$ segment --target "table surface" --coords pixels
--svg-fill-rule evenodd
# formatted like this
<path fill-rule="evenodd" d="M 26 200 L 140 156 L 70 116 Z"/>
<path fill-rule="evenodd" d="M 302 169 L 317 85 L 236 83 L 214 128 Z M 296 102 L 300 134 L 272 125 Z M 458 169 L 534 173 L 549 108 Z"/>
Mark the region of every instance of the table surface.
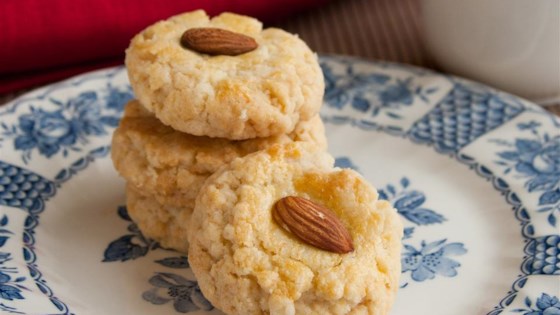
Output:
<path fill-rule="evenodd" d="M 437 70 L 437 65 L 430 57 L 423 45 L 422 36 L 422 23 L 419 15 L 420 5 L 418 0 L 347 0 L 343 1 L 334 1 L 330 4 L 315 10 L 295 16 L 288 20 L 279 22 L 275 25 L 293 33 L 297 33 L 313 50 L 323 54 L 334 54 L 351 55 L 374 60 L 382 60 L 405 63 Z M 6 95 L 0 95 L 0 104 L 3 104 L 28 91 L 24 90 Z M 560 117 L 560 104 L 542 106 Z"/>

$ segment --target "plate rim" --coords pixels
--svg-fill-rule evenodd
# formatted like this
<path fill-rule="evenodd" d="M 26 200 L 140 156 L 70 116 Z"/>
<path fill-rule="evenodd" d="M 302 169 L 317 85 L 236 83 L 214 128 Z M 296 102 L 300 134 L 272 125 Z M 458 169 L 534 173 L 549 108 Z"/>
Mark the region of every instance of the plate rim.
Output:
<path fill-rule="evenodd" d="M 13 114 L 17 116 L 17 111 L 20 106 L 34 100 L 42 100 L 51 93 L 60 89 L 78 87 L 88 81 L 97 79 L 106 80 L 126 70 L 123 65 L 100 69 L 80 74 L 64 80 L 35 89 L 24 94 L 0 107 L 0 122 L 6 117 Z M 322 60 L 333 61 L 342 61 L 350 63 L 363 63 L 378 66 L 382 65 L 392 68 L 419 71 L 432 75 L 444 77 L 453 82 L 464 82 L 475 85 L 493 94 L 508 97 L 520 101 L 528 110 L 550 115 L 553 120 L 560 120 L 552 113 L 532 102 L 505 92 L 496 89 L 475 81 L 452 75 L 444 74 L 433 70 L 410 65 L 384 61 L 369 60 L 364 58 L 340 55 L 321 55 Z M 457 153 L 451 155 L 455 161 L 465 164 L 479 176 L 492 183 L 493 188 L 504 196 L 506 203 L 514 208 L 514 216 L 521 224 L 521 235 L 526 244 L 531 238 L 527 230 L 530 225 L 532 219 L 525 219 L 522 202 L 516 197 L 514 192 L 507 186 L 507 181 L 494 174 L 491 170 L 480 163 L 475 158 Z M 497 315 L 511 303 L 530 275 L 526 270 L 527 259 L 525 246 L 524 253 L 520 253 L 520 271 L 524 273 L 513 280 L 510 291 L 498 302 L 496 307 L 487 314 L 490 315 Z M 70 175 L 51 180 L 56 184 L 56 189 L 60 189 L 61 185 L 78 172 L 86 168 L 97 158 L 104 157 L 109 153 L 110 145 L 95 148 L 79 159 L 86 161 L 67 173 Z M 450 152 L 441 152 L 433 144 L 421 143 L 406 134 L 402 136 L 415 145 L 420 145 L 431 147 L 439 154 L 450 155 Z M 50 297 L 62 305 L 64 314 L 70 313 L 68 305 L 56 298 L 45 281 L 46 290 L 52 292 Z M 33 237 L 33 229 L 39 224 L 35 224 L 30 231 L 23 230 Z M 395 136 L 386 130 L 374 129 L 375 131 L 382 132 Z M 366 131 L 373 131 L 358 125 L 353 126 Z M 39 276 L 35 281 L 40 282 L 42 274 L 38 269 Z M 44 209 L 44 204 L 42 209 L 36 214 L 39 215 Z M 0 163 L 13 164 L 0 160 Z M 500 124 L 494 130 L 498 129 L 504 124 Z M 332 120 L 326 122 L 337 124 Z M 33 256 L 35 256 L 34 251 L 30 248 Z M 52 196 L 48 197 L 45 202 L 54 195 L 55 191 Z M 33 257 L 33 264 L 37 257 Z M 341 124 L 352 123 L 347 121 Z M 20 168 L 33 172 L 25 168 Z M 55 306 L 59 307 L 54 301 Z M 24 241 L 24 249 L 26 245 Z"/>

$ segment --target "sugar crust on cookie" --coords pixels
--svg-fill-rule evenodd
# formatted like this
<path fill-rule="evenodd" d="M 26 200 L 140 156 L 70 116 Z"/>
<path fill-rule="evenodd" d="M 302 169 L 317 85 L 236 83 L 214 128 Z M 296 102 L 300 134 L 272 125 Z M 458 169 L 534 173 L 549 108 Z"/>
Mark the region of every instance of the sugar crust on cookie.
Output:
<path fill-rule="evenodd" d="M 329 155 L 305 144 L 296 143 L 271 148 L 236 160 L 209 178 L 199 194 L 188 231 L 189 239 L 189 262 L 204 294 L 215 306 L 230 314 L 387 314 L 393 302 L 398 286 L 402 225 L 396 212 L 387 201 L 378 200 L 378 193 L 354 170 L 332 169 L 333 160 Z M 349 230 L 353 238 L 355 250 L 351 253 L 342 255 L 323 251 L 297 240 L 274 222 L 270 211 L 275 201 L 287 195 L 301 196 L 325 205 L 336 213 Z"/>
<path fill-rule="evenodd" d="M 241 141 L 194 136 L 177 131 L 161 123 L 135 100 L 131 100 L 125 107 L 124 115 L 118 127 L 113 134 L 111 155 L 116 170 L 138 190 L 154 195 L 160 203 L 172 206 L 187 206 L 194 207 L 194 200 L 205 179 L 217 170 L 234 159 L 269 147 L 275 144 L 297 141 L 310 142 L 324 150 L 327 146 L 327 141 L 325 135 L 324 126 L 319 116 L 313 117 L 310 121 L 300 122 L 292 133 L 274 137 L 253 139 Z"/>
<path fill-rule="evenodd" d="M 199 10 L 178 15 L 154 24 L 135 36 L 126 52 L 125 62 L 135 95 L 146 108 L 153 113 L 164 123 L 178 130 L 195 135 L 226 138 L 238 140 L 259 137 L 266 137 L 291 132 L 299 120 L 308 120 L 318 113 L 324 92 L 324 81 L 317 57 L 299 37 L 275 28 L 262 29 L 262 24 L 256 19 L 230 13 L 225 13 L 210 19 L 204 11 Z M 251 52 L 236 56 L 211 56 L 195 52 L 181 47 L 179 39 L 185 30 L 196 27 L 217 27 L 251 36 L 258 42 L 259 47 Z"/>

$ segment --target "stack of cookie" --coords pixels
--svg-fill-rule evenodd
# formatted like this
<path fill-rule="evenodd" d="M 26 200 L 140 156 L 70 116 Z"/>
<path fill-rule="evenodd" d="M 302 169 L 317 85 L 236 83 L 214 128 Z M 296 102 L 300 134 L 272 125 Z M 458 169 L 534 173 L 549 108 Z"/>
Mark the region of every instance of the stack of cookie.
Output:
<path fill-rule="evenodd" d="M 334 168 L 334 160 L 326 151 L 324 128 L 318 114 L 322 102 L 324 81 L 316 56 L 298 37 L 277 29 L 263 29 L 260 22 L 248 17 L 225 13 L 211 19 L 202 11 L 194 11 L 154 24 L 135 37 L 127 51 L 126 65 L 136 98 L 126 106 L 124 116 L 113 137 L 112 157 L 117 170 L 127 181 L 127 203 L 129 214 L 145 235 L 158 241 L 162 246 L 189 253 L 189 263 L 203 293 L 214 306 L 229 314 L 387 314 L 394 300 L 400 273 L 400 244 L 402 225 L 395 210 L 387 201 L 379 201 L 377 191 L 355 171 Z"/>
<path fill-rule="evenodd" d="M 195 11 L 170 18 L 152 25 L 133 38 L 126 55 L 126 64 L 131 84 L 137 99 L 127 104 L 123 118 L 113 137 L 112 156 L 116 170 L 127 180 L 127 206 L 130 215 L 145 235 L 159 242 L 162 246 L 187 252 L 186 226 L 193 209 L 196 196 L 206 179 L 222 166 L 237 158 L 269 147 L 275 144 L 297 141 L 311 142 L 326 150 L 324 127 L 318 114 L 324 90 L 323 77 L 315 54 L 296 36 L 277 29 L 262 30 L 261 22 L 253 18 L 226 13 L 210 19 L 204 11 Z M 235 40 L 252 40 L 251 51 L 240 53 Z M 217 50 L 210 54 L 198 52 L 213 48 Z M 204 32 L 198 38 L 193 31 Z"/>

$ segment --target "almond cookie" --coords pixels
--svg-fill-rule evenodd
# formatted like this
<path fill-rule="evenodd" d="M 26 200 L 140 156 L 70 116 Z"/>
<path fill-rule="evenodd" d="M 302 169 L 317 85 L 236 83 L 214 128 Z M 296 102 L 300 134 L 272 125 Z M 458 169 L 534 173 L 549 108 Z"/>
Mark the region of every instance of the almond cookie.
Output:
<path fill-rule="evenodd" d="M 154 196 L 140 192 L 129 184 L 126 188 L 126 202 L 128 213 L 131 218 L 137 225 L 140 230 L 145 237 L 155 240 L 164 248 L 171 248 L 184 253 L 188 252 L 188 245 L 185 226 L 190 219 L 191 211 L 184 211 L 185 208 L 166 205 L 160 203 Z"/>
<path fill-rule="evenodd" d="M 396 294 L 400 272 L 400 257 L 402 225 L 395 209 L 386 201 L 379 200 L 376 190 L 353 170 L 333 168 L 333 158 L 305 142 L 277 146 L 237 159 L 211 176 L 200 191 L 188 229 L 189 243 L 189 262 L 203 293 L 214 306 L 229 314 L 388 314 Z M 336 227 L 332 219 L 320 214 L 302 219 L 305 215 L 293 216 L 295 222 L 278 222 L 272 217 L 279 200 L 288 196 L 297 196 L 330 209 L 349 234 L 353 250 L 342 254 L 321 249 L 294 235 L 295 230 L 304 231 L 310 239 L 320 234 L 319 242 L 344 245 L 345 239 L 334 239 L 327 233 Z M 311 227 L 307 230 L 296 228 L 297 223 Z M 319 225 L 328 226 L 323 230 L 316 230 Z"/>
<path fill-rule="evenodd" d="M 136 96 L 143 105 L 165 124 L 192 135 L 224 138 L 237 140 L 278 135 L 291 132 L 300 120 L 309 120 L 317 114 L 321 105 L 324 91 L 324 82 L 317 56 L 296 36 L 279 29 L 269 28 L 263 30 L 260 22 L 253 18 L 229 13 L 224 13 L 211 19 L 201 10 L 178 15 L 154 24 L 135 36 L 126 52 L 125 61 L 130 81 Z M 252 37 L 258 46 L 255 50 L 235 56 L 223 55 L 210 55 L 186 48 L 180 43 L 184 31 L 197 28 L 219 28 Z M 222 36 L 210 36 L 219 41 L 232 42 Z"/>
<path fill-rule="evenodd" d="M 193 208 L 195 199 L 200 188 L 206 179 L 220 167 L 236 158 L 267 148 L 278 143 L 286 143 L 296 141 L 304 141 L 313 143 L 322 149 L 326 149 L 327 143 L 324 131 L 324 126 L 318 115 L 308 122 L 300 122 L 294 131 L 287 135 L 238 141 L 224 139 L 194 136 L 177 131 L 163 124 L 140 105 L 138 101 L 132 100 L 126 105 L 124 115 L 118 127 L 113 134 L 112 145 L 112 160 L 117 171 L 132 185 L 138 190 L 155 196 L 160 203 L 175 207 L 182 207 Z"/>

